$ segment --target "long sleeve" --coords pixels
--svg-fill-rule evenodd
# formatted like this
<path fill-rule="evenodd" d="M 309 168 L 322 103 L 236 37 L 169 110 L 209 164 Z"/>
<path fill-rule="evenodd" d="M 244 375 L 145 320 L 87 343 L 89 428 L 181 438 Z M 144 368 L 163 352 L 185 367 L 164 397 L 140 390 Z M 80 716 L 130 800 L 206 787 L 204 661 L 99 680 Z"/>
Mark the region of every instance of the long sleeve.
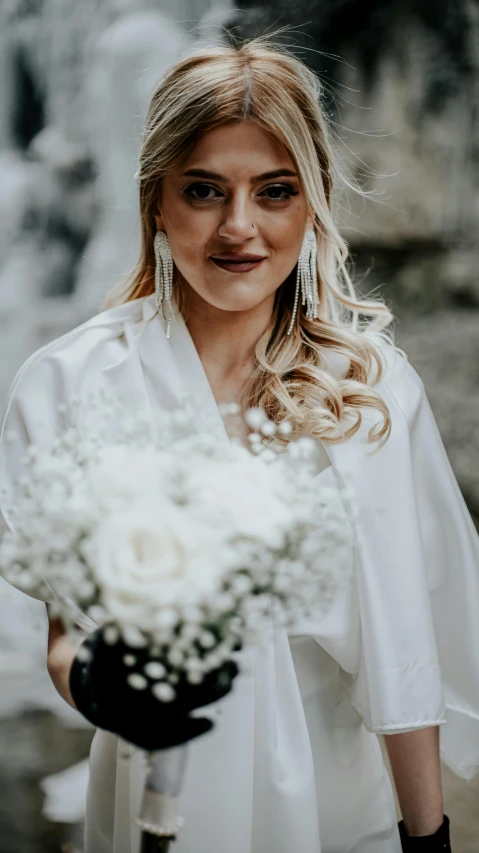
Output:
<path fill-rule="evenodd" d="M 47 449 L 67 424 L 66 416 L 58 406 L 66 404 L 75 396 L 83 396 L 88 404 L 84 391 L 90 392 L 100 387 L 104 369 L 123 355 L 121 332 L 123 327 L 117 320 L 117 314 L 122 319 L 121 311 L 117 309 L 106 315 L 100 315 L 48 344 L 35 352 L 26 360 L 15 376 L 11 385 L 0 431 L 0 538 L 7 532 L 16 533 L 10 509 L 15 503 L 19 482 L 24 473 L 23 457 L 30 444 Z M 52 601 L 51 596 L 31 593 L 32 597 L 47 601 Z"/>
<path fill-rule="evenodd" d="M 352 487 L 358 503 L 356 578 L 356 595 L 360 626 L 359 665 L 351 680 L 350 699 L 369 731 L 391 733 L 440 724 L 443 758 L 458 774 L 470 779 L 479 767 L 479 540 L 449 462 L 421 380 L 412 366 L 392 350 L 386 353 L 387 370 L 377 389 L 390 407 L 392 431 L 389 441 L 373 455 L 365 437 L 372 421 L 366 416 L 358 438 L 330 449 L 337 474 Z"/>

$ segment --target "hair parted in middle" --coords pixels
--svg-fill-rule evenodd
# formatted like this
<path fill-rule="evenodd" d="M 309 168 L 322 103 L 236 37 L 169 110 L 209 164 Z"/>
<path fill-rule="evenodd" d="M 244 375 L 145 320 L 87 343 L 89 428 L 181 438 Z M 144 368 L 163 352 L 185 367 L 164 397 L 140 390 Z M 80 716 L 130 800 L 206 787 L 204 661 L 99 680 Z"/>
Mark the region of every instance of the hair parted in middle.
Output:
<path fill-rule="evenodd" d="M 317 238 L 318 287 L 320 300 L 318 319 L 309 320 L 302 309 L 298 311 L 291 335 L 286 335 L 292 314 L 296 270 L 277 290 L 271 321 L 255 348 L 255 370 L 244 390 L 244 403 L 261 407 L 275 420 L 289 418 L 294 428 L 292 435 L 311 434 L 328 443 L 340 443 L 355 433 L 362 423 L 362 409 L 377 409 L 381 418 L 368 430 L 369 441 L 380 445 L 388 439 L 391 428 L 389 408 L 374 387 L 384 370 L 379 344 L 394 347 L 391 325 L 394 316 L 383 302 L 359 296 L 347 270 L 348 248 L 333 218 L 333 189 L 351 181 L 343 175 L 322 105 L 321 82 L 305 64 L 285 50 L 258 38 L 237 46 L 228 45 L 205 48 L 177 62 L 161 80 L 151 99 L 141 147 L 138 171 L 141 229 L 141 249 L 138 263 L 127 279 L 108 292 L 104 308 L 153 294 L 155 278 L 154 236 L 156 231 L 155 216 L 163 176 L 191 153 L 202 134 L 223 124 L 251 120 L 285 146 L 297 169 Z M 335 378 L 327 368 L 327 350 L 344 355 L 348 367 L 343 378 Z M 181 287 L 174 288 L 178 308 L 182 312 Z"/>

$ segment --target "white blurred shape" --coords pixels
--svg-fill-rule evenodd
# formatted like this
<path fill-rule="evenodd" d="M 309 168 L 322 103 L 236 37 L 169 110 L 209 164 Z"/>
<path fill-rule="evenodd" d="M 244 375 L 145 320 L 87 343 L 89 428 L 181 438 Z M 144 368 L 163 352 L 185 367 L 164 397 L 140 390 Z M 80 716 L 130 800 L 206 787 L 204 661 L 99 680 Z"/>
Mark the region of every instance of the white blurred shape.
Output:
<path fill-rule="evenodd" d="M 226 0 L 224 2 L 213 5 L 208 11 L 203 14 L 199 22 L 196 30 L 199 42 L 202 46 L 220 44 L 224 42 L 225 26 L 232 17 L 232 4 Z"/>
<path fill-rule="evenodd" d="M 150 97 L 159 78 L 188 46 L 187 36 L 161 13 L 144 11 L 119 18 L 101 34 L 98 40 L 88 80 L 88 113 L 86 118 L 90 132 L 90 146 L 99 171 L 97 190 L 99 214 L 90 243 L 86 247 L 78 275 L 75 296 L 75 316 L 85 319 L 97 312 L 107 290 L 123 278 L 135 264 L 139 253 L 138 187 L 134 178 L 141 141 L 141 134 Z"/>
<path fill-rule="evenodd" d="M 3 261 L 8 250 L 21 231 L 25 214 L 31 202 L 31 186 L 35 179 L 39 169 L 36 164 L 26 162 L 18 155 L 11 151 L 5 150 L 0 152 L 0 257 Z M 0 301 L 1 305 L 8 294 L 0 294 Z"/>
<path fill-rule="evenodd" d="M 76 823 L 84 820 L 89 773 L 89 763 L 87 759 L 61 772 L 46 777 L 41 780 L 40 786 L 45 795 L 42 811 L 43 816 L 50 821 L 58 823 Z"/>

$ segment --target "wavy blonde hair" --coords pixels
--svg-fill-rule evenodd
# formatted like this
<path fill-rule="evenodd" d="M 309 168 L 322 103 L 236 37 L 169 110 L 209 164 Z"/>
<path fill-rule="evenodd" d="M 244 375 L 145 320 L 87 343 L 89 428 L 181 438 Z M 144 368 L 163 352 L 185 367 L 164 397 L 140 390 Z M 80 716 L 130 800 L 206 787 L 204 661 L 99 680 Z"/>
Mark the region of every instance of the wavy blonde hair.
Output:
<path fill-rule="evenodd" d="M 295 280 L 295 270 L 278 289 L 270 323 L 255 348 L 255 370 L 243 393 L 248 405 L 260 406 L 276 421 L 289 417 L 294 426 L 293 434 L 308 433 L 330 443 L 339 443 L 354 434 L 362 424 L 362 409 L 377 409 L 381 417 L 368 432 L 369 442 L 386 443 L 391 430 L 390 414 L 386 404 L 374 387 L 384 373 L 381 355 L 370 333 L 374 331 L 385 344 L 394 347 L 390 325 L 394 317 L 382 301 L 366 299 L 357 293 L 346 268 L 348 249 L 335 224 L 332 211 L 334 187 L 348 179 L 341 172 L 322 106 L 321 82 L 304 64 L 282 48 L 276 48 L 260 37 L 235 47 L 227 45 L 203 49 L 176 63 L 159 83 L 151 99 L 137 171 L 141 221 L 141 252 L 136 266 L 127 279 L 108 293 L 104 308 L 153 294 L 155 261 L 153 243 L 156 228 L 154 219 L 162 177 L 193 150 L 201 134 L 225 123 L 252 120 L 285 146 L 297 168 L 318 241 L 319 318 L 309 321 L 300 306 L 291 335 L 286 334 L 292 314 Z M 349 366 L 343 378 L 335 378 L 327 368 L 327 350 L 344 355 Z M 182 310 L 181 293 L 177 305 Z"/>

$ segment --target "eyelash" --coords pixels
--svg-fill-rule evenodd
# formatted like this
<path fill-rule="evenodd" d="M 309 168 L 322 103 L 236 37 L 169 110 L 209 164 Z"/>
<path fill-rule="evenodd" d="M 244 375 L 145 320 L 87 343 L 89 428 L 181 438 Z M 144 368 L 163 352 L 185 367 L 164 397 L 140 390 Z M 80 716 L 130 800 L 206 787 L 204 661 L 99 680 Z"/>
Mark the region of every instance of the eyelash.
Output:
<path fill-rule="evenodd" d="M 217 192 L 220 192 L 213 186 L 203 182 L 196 182 L 189 185 L 182 190 L 182 193 L 195 201 L 202 202 L 209 202 L 215 200 L 218 196 L 210 198 L 199 198 L 193 194 L 193 189 L 200 187 L 206 187 Z M 275 188 L 279 188 L 288 195 L 286 196 L 291 197 L 298 195 L 298 191 L 295 191 L 289 184 L 271 184 L 259 195 L 263 195 L 268 190 Z M 270 201 L 283 201 L 288 200 L 284 197 L 277 198 L 265 196 Z"/>

